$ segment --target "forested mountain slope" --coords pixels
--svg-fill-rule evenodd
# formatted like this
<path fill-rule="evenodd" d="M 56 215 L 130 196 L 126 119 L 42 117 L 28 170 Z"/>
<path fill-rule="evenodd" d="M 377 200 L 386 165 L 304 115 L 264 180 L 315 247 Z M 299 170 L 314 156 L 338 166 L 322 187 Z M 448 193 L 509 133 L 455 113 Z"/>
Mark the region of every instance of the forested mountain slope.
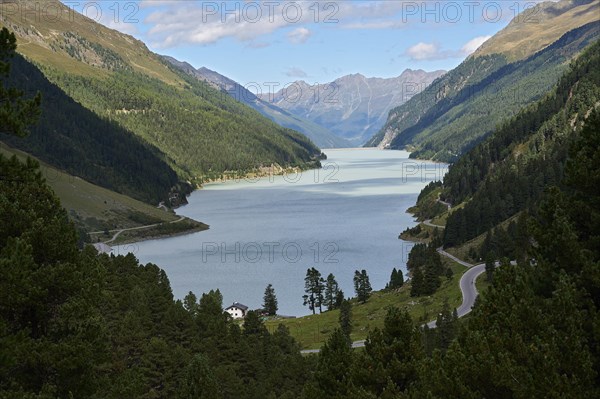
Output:
<path fill-rule="evenodd" d="M 396 148 L 408 146 L 415 150 L 413 157 L 430 158 L 447 161 L 454 161 L 463 153 L 492 131 L 498 123 L 515 115 L 521 108 L 538 100 L 552 87 L 568 65 L 568 61 L 599 35 L 600 3 L 596 1 L 584 4 L 565 0 L 559 3 L 538 5 L 544 10 L 542 23 L 535 24 L 544 40 L 534 41 L 538 47 L 531 45 L 517 55 L 512 47 L 503 45 L 503 31 L 499 34 L 501 39 L 493 38 L 489 40 L 498 44 L 498 52 L 485 51 L 477 52 L 404 105 L 391 111 L 386 125 L 367 145 Z M 529 14 L 535 12 L 531 10 L 515 18 L 507 28 L 513 36 L 515 32 L 528 33 L 532 24 L 525 23 Z M 554 42 L 547 47 L 546 42 L 554 38 Z M 549 26 L 555 27 L 544 31 Z"/>
<path fill-rule="evenodd" d="M 23 139 L 7 135 L 0 135 L 0 139 L 6 143 L 29 153 L 52 165 L 95 184 L 146 202 L 157 204 L 161 201 L 168 201 L 170 192 L 178 183 L 177 174 L 166 162 L 162 153 L 113 121 L 98 116 L 69 97 L 59 88 L 47 80 L 40 70 L 18 54 L 13 60 L 11 71 L 6 83 L 21 90 L 30 95 L 40 92 L 42 96 L 41 116 L 38 124 L 31 127 L 29 136 Z"/>
<path fill-rule="evenodd" d="M 435 331 L 416 325 L 406 310 L 388 306 L 382 327 L 369 330 L 364 350 L 354 351 L 348 336 L 352 329 L 352 307 L 347 312 L 318 355 L 301 356 L 298 345 L 283 325 L 269 333 L 259 313 L 250 310 L 241 326 L 223 311 L 222 296 L 218 290 L 174 300 L 168 277 L 156 264 L 141 265 L 132 253 L 125 256 L 99 255 L 92 247 L 78 248 L 77 235 L 62 206 L 44 180 L 36 161 L 0 156 L 0 277 L 0 398 L 87 398 L 92 399 L 151 398 L 270 399 L 359 398 L 364 399 L 437 398 L 595 398 L 599 396 L 600 355 L 598 327 L 600 323 L 600 116 L 597 107 L 599 43 L 579 58 L 553 94 L 515 120 L 511 141 L 518 142 L 534 129 L 535 147 L 528 152 L 515 145 L 511 154 L 552 155 L 554 144 L 544 151 L 547 140 L 569 149 L 563 179 L 542 198 L 523 241 L 531 244 L 523 260 L 512 266 L 506 262 L 493 273 L 493 283 L 477 303 L 468 320 L 458 321 L 447 305 L 438 316 Z M 38 102 L 16 101 L 5 104 L 0 131 L 18 135 L 34 121 L 35 112 L 20 112 Z M 2 31 L 0 54 L 11 52 Z M 3 96 L 8 89 L 2 84 L 0 91 Z M 0 71 L 7 65 L 0 60 Z"/>
<path fill-rule="evenodd" d="M 218 90 L 251 107 L 281 126 L 295 130 L 305 135 L 314 143 L 321 148 L 343 148 L 352 146 L 350 142 L 336 135 L 328 129 L 313 122 L 307 119 L 293 114 L 268 102 L 263 100 L 242 85 L 225 76 L 204 67 L 196 69 L 188 63 L 180 61 L 168 56 L 163 56 L 164 59 L 184 72 L 210 84 Z"/>
<path fill-rule="evenodd" d="M 77 249 L 76 236 L 61 205 L 43 181 L 35 164 L 9 160 L 0 155 L 0 166 L 5 178 L 0 184 L 0 211 L 7 219 L 0 226 L 0 346 L 0 397 L 49 399 L 58 397 L 113 398 L 309 399 L 320 398 L 461 398 L 502 397 L 520 399 L 539 397 L 592 398 L 600 394 L 597 377 L 600 367 L 600 354 L 597 347 L 600 298 L 598 183 L 600 116 L 594 115 L 572 148 L 565 189 L 549 194 L 535 223 L 535 267 L 525 261 L 517 266 L 504 265 L 494 273 L 494 282 L 476 306 L 466 324 L 458 324 L 448 307 L 439 314 L 436 330 L 421 330 L 405 311 L 389 306 L 382 328 L 370 329 L 364 350 L 354 352 L 345 333 L 337 327 L 318 355 L 303 357 L 298 345 L 282 325 L 270 334 L 257 312 L 249 312 L 241 328 L 223 312 L 221 293 L 214 291 L 175 302 L 166 273 L 154 264 L 141 265 L 132 254 L 125 256 L 97 255 L 93 248 Z M 589 219 L 579 218 L 582 211 Z"/>
<path fill-rule="evenodd" d="M 539 102 L 529 107 L 514 118 L 506 122 L 493 134 L 466 154 L 452 166 L 444 180 L 443 198 L 455 205 L 465 202 L 464 207 L 450 214 L 445 231 L 445 246 L 460 244 L 485 232 L 521 211 L 534 209 L 548 186 L 559 184 L 562 178 L 569 147 L 576 138 L 592 112 L 600 107 L 600 42 L 597 41 L 572 63 L 571 67 L 559 81 L 555 89 Z"/>
<path fill-rule="evenodd" d="M 59 19 L 37 18 L 33 15 L 4 13 L 1 24 L 16 32 L 19 45 L 18 51 L 42 70 L 45 76 L 75 100 L 99 116 L 114 122 L 144 139 L 165 154 L 165 159 L 181 178 L 201 180 L 203 176 L 219 174 L 227 170 L 245 171 L 274 163 L 284 166 L 307 166 L 316 164 L 320 151 L 306 137 L 291 130 L 280 127 L 253 110 L 222 94 L 208 85 L 169 67 L 161 57 L 149 51 L 144 44 L 127 35 L 107 28 L 77 13 L 73 13 L 59 1 L 52 0 L 54 8 L 61 11 Z M 34 2 L 27 0 L 30 6 L 35 6 Z"/>

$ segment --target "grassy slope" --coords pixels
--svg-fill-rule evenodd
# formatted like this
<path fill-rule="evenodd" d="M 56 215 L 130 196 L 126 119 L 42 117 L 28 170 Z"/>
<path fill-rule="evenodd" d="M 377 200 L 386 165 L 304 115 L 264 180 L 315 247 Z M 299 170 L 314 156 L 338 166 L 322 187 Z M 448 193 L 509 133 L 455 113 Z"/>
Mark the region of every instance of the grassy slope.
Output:
<path fill-rule="evenodd" d="M 551 46 L 520 63 L 511 64 L 499 70 L 498 75 L 479 89 L 467 94 L 467 98 L 444 111 L 429 123 L 419 127 L 410 141 L 421 148 L 413 154 L 421 158 L 431 158 L 439 160 L 453 160 L 479 140 L 493 131 L 499 123 L 512 117 L 524 107 L 537 101 L 550 91 L 566 70 L 571 57 L 575 56 L 586 46 L 598 38 L 598 24 L 594 26 L 586 26 L 573 32 L 571 36 L 563 38 Z M 401 144 L 406 138 L 402 132 L 393 143 Z"/>
<path fill-rule="evenodd" d="M 587 4 L 583 4 L 577 7 L 571 8 L 574 2 L 568 1 L 562 1 L 558 3 L 545 2 L 525 11 L 516 18 L 505 28 L 482 45 L 473 55 L 475 57 L 500 53 L 506 55 L 510 61 L 516 61 L 524 59 L 551 44 L 567 32 L 591 22 L 598 20 L 600 11 L 600 0 L 595 0 Z M 569 10 L 557 16 L 553 15 L 563 9 Z"/>
<path fill-rule="evenodd" d="M 67 73 L 91 77 L 100 77 L 111 73 L 83 62 L 75 62 L 62 51 L 51 48 L 48 43 L 59 36 L 61 32 L 74 32 L 91 42 L 96 43 L 115 52 L 127 62 L 135 71 L 160 80 L 167 84 L 183 87 L 184 81 L 166 67 L 158 56 L 148 50 L 144 43 L 131 36 L 106 27 L 78 13 L 72 14 L 67 7 L 56 0 L 46 0 L 46 3 L 55 3 L 57 8 L 62 11 L 61 18 L 41 18 L 36 21 L 32 17 L 28 17 L 23 21 L 20 13 L 12 14 L 6 13 L 5 24 L 16 33 L 18 41 L 18 52 L 38 63 L 51 66 Z M 34 3 L 39 5 L 40 1 L 20 0 L 24 7 L 34 8 Z M 49 9 L 55 10 L 54 5 L 48 5 Z"/>
<path fill-rule="evenodd" d="M 451 307 L 458 307 L 462 302 L 462 297 L 458 283 L 466 268 L 443 257 L 445 264 L 451 267 L 454 272 L 452 279 L 448 280 L 444 277 L 440 288 L 433 296 L 416 298 L 410 297 L 410 283 L 406 283 L 402 288 L 393 292 L 387 292 L 381 291 L 375 292 L 366 304 L 358 304 L 356 299 L 352 299 L 353 327 L 352 340 L 358 340 L 365 339 L 370 329 L 383 326 L 383 322 L 387 306 L 394 306 L 408 310 L 415 322 L 424 323 L 435 319 L 435 315 L 441 310 L 446 299 Z M 333 310 L 320 314 L 291 319 L 280 319 L 270 320 L 265 323 L 270 330 L 275 329 L 280 322 L 289 328 L 292 336 L 301 344 L 304 349 L 312 349 L 319 348 L 327 339 L 329 335 L 338 325 L 339 311 Z"/>
<path fill-rule="evenodd" d="M 456 87 L 474 88 L 483 75 L 492 73 L 505 62 L 521 61 L 558 40 L 561 36 L 575 28 L 600 19 L 600 1 L 594 0 L 592 4 L 564 0 L 559 3 L 546 3 L 524 13 L 513 20 L 509 26 L 489 40 L 475 53 L 454 70 L 402 106 L 393 110 L 386 125 L 367 145 L 376 146 L 385 138 L 387 143 L 396 136 L 391 147 L 419 143 L 419 148 L 429 146 L 433 148 L 417 155 L 424 158 L 452 159 L 472 137 L 483 136 L 495 123 L 484 125 L 490 121 L 488 110 L 502 108 L 506 117 L 520 107 L 511 108 L 512 97 L 516 92 L 522 105 L 535 100 L 552 86 L 547 84 L 560 75 L 561 64 L 535 76 L 545 65 L 546 60 L 541 60 L 541 64 L 532 63 L 529 71 L 526 64 L 521 71 L 517 70 L 500 84 L 493 82 L 483 93 L 482 99 L 473 103 L 474 111 L 469 111 L 469 102 L 473 102 L 476 93 L 470 91 L 456 92 Z M 416 129 L 412 129 L 428 111 L 434 112 L 444 101 L 453 103 L 453 107 L 433 119 L 438 124 L 428 124 L 429 116 Z M 445 151 L 450 149 L 450 153 L 436 153 L 441 148 Z M 471 101 L 462 102 L 461 97 Z M 441 131 L 446 135 L 439 136 Z M 496 67 L 489 66 L 497 63 Z"/>
<path fill-rule="evenodd" d="M 58 170 L 40 161 L 42 172 L 48 183 L 60 199 L 63 206 L 69 213 L 71 217 L 79 226 L 84 227 L 87 231 L 108 230 L 143 226 L 148 224 L 173 222 L 179 219 L 175 214 L 149 205 L 126 196 L 103 188 Z M 0 143 L 0 153 L 6 156 L 16 155 L 22 159 L 29 155 Z M 207 225 L 191 220 L 181 226 L 187 227 L 187 231 L 207 229 Z M 136 239 L 153 236 L 152 231 L 138 231 Z M 102 235 L 97 238 L 104 240 L 111 237 Z"/>

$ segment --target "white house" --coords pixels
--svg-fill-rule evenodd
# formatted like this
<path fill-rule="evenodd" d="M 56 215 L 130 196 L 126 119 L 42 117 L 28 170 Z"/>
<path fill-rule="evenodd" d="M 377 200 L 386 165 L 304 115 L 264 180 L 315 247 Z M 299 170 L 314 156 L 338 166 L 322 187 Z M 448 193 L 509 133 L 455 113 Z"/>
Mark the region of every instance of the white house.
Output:
<path fill-rule="evenodd" d="M 244 318 L 248 309 L 248 307 L 244 305 L 237 302 L 234 302 L 233 304 L 225 309 L 225 312 L 229 313 L 233 319 L 239 319 Z"/>

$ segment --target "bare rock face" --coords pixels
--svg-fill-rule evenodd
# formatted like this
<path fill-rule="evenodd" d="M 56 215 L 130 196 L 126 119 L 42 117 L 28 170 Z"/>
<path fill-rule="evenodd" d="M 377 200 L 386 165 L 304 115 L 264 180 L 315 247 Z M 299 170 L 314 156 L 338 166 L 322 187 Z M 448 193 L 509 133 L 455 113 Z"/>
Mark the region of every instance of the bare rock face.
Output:
<path fill-rule="evenodd" d="M 428 72 L 421 70 L 406 69 L 399 77 L 389 78 L 368 78 L 360 74 L 347 75 L 327 84 L 311 85 L 304 81 L 297 81 L 273 94 L 262 94 L 261 99 L 296 115 L 310 120 L 330 130 L 335 134 L 348 140 L 355 146 L 361 146 L 385 124 L 390 110 L 404 103 L 445 73 L 445 71 Z"/>

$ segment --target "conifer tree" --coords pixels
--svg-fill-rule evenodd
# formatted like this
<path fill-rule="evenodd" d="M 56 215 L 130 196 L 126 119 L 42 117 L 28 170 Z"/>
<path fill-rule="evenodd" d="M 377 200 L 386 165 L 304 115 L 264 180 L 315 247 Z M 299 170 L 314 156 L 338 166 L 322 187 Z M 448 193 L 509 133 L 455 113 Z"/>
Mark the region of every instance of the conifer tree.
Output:
<path fill-rule="evenodd" d="M 355 272 L 354 281 L 355 292 L 358 300 L 362 303 L 366 303 L 370 296 L 372 291 L 372 289 L 369 278 L 367 274 L 366 270 L 363 269 L 360 273 L 357 269 Z"/>
<path fill-rule="evenodd" d="M 217 399 L 222 398 L 218 383 L 210 366 L 208 359 L 203 354 L 197 354 L 185 370 L 185 378 L 178 395 L 179 399 L 212 398 Z"/>
<path fill-rule="evenodd" d="M 339 291 L 339 287 L 334 275 L 330 273 L 326 280 L 324 294 L 324 303 L 328 310 L 336 309 L 337 302 L 337 298 Z"/>
<path fill-rule="evenodd" d="M 268 284 L 265 291 L 263 298 L 263 306 L 265 310 L 269 316 L 275 316 L 277 312 L 278 308 L 278 303 L 274 288 L 273 288 L 272 284 Z"/>
<path fill-rule="evenodd" d="M 307 269 L 305 280 L 305 296 L 303 294 L 304 306 L 308 306 L 314 315 L 316 312 L 316 308 L 319 308 L 320 314 L 322 311 L 322 307 L 324 300 L 325 281 L 318 270 L 314 268 Z"/>
<path fill-rule="evenodd" d="M 398 269 L 394 268 L 391 273 L 390 280 L 386 287 L 388 289 L 397 289 L 403 286 L 404 282 L 403 274 L 401 270 L 396 270 Z"/>
<path fill-rule="evenodd" d="M 340 309 L 339 322 L 341 330 L 350 342 L 350 337 L 352 330 L 352 307 L 350 301 L 344 299 L 341 304 Z"/>
<path fill-rule="evenodd" d="M 413 273 L 411 281 L 411 290 L 410 295 L 414 297 L 422 295 L 424 291 L 424 278 L 423 273 L 420 268 L 415 269 Z"/>
<path fill-rule="evenodd" d="M 315 376 L 320 393 L 319 397 L 326 398 L 341 397 L 346 397 L 350 384 L 350 372 L 353 359 L 351 347 L 345 335 L 340 328 L 336 328 L 321 350 L 316 371 Z"/>

